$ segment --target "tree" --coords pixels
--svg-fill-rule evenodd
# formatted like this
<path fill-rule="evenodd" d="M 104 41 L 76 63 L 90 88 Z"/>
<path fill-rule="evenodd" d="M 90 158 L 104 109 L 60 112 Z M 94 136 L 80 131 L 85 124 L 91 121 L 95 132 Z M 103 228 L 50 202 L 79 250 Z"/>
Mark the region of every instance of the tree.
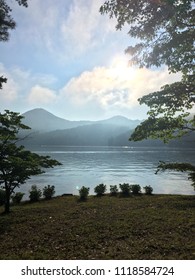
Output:
<path fill-rule="evenodd" d="M 54 196 L 55 192 L 55 187 L 53 184 L 52 186 L 48 185 L 44 187 L 43 190 L 43 197 L 44 195 L 45 199 L 49 199 L 48 200 L 52 198 Z"/>
<path fill-rule="evenodd" d="M 100 197 L 103 196 L 106 191 L 106 185 L 105 185 L 102 183 L 98 185 L 94 188 L 94 193 L 95 191 L 96 195 Z"/>
<path fill-rule="evenodd" d="M 149 138 L 159 138 L 166 142 L 191 132 L 195 131 L 195 117 L 191 112 L 195 102 L 195 67 L 194 63 L 195 59 L 195 46 L 194 42 L 195 36 L 195 1 L 189 0 L 145 0 L 141 1 L 131 0 L 111 0 L 104 3 L 99 10 L 102 14 L 107 13 L 112 17 L 116 16 L 117 20 L 116 29 L 120 29 L 126 24 L 130 25 L 129 35 L 136 39 L 136 44 L 127 48 L 125 52 L 131 56 L 130 63 L 139 65 L 141 67 L 146 67 L 166 65 L 170 73 L 181 73 L 181 80 L 175 83 L 164 85 L 159 91 L 151 93 L 139 99 L 139 104 L 145 104 L 150 107 L 148 114 L 148 118 L 137 127 L 129 139 L 132 141 L 138 141 Z M 163 171 L 168 169 L 185 172 L 184 171 L 190 172 L 189 177 L 195 185 L 195 166 L 184 163 L 170 163 L 166 164 L 161 162 L 157 169 Z"/>
<path fill-rule="evenodd" d="M 4 42 L 9 40 L 9 31 L 14 29 L 16 26 L 16 24 L 14 20 L 11 16 L 12 9 L 10 7 L 6 2 L 5 0 L 0 0 L 0 41 L 2 41 Z M 17 0 L 15 1 L 19 3 L 17 4 L 27 7 L 28 5 L 27 0 Z M 0 78 L 0 89 L 2 89 L 2 84 L 7 82 L 7 79 L 2 76 Z"/>
<path fill-rule="evenodd" d="M 8 2 L 4 0 L 0 0 L 0 41 L 8 41 L 9 39 L 9 31 L 15 28 L 16 26 L 16 24 L 14 20 L 11 16 L 11 14 L 12 10 L 10 6 L 5 2 Z M 28 5 L 27 0 L 17 0 L 15 1 L 19 3 L 17 4 L 27 7 Z"/>
<path fill-rule="evenodd" d="M 189 178 L 192 182 L 192 185 L 194 188 L 195 191 L 195 166 L 189 163 L 166 163 L 162 161 L 160 161 L 158 167 L 157 171 L 155 172 L 158 173 L 160 171 L 164 171 L 168 169 L 171 170 L 182 172 L 188 172 L 188 180 Z"/>
<path fill-rule="evenodd" d="M 119 184 L 119 189 L 120 187 L 121 193 L 124 197 L 125 195 L 125 197 L 130 195 L 131 188 L 129 184 L 130 183 L 122 183 L 124 184 Z"/>
<path fill-rule="evenodd" d="M 112 0 L 106 2 L 100 9 L 100 13 L 109 13 L 111 17 L 115 16 L 118 22 L 115 29 L 121 29 L 125 24 L 129 24 L 130 28 L 128 34 L 132 37 L 140 40 L 133 46 L 129 46 L 125 51 L 132 56 L 131 62 L 142 66 L 150 67 L 154 65 L 158 67 L 163 64 L 167 65 L 171 72 L 176 72 L 180 71 L 184 72 L 194 71 L 194 42 L 195 32 L 194 28 L 195 24 L 195 18 L 194 1 L 190 0 L 144 0 L 140 1 L 134 0 Z"/>
<path fill-rule="evenodd" d="M 86 201 L 89 194 L 89 192 L 90 188 L 84 186 L 83 185 L 79 191 L 80 199 L 80 201 Z"/>
<path fill-rule="evenodd" d="M 10 213 L 10 198 L 15 189 L 26 182 L 31 176 L 40 174 L 44 173 L 46 168 L 51 168 L 58 165 L 62 165 L 57 160 L 52 159 L 48 156 L 41 156 L 25 149 L 24 146 L 18 145 L 18 143 L 20 140 L 18 134 L 21 129 L 25 130 L 30 128 L 22 123 L 23 116 L 19 115 L 19 113 L 8 111 L 10 110 L 5 110 L 4 114 L 0 113 L 0 186 L 4 189 L 6 193 L 5 208 L 5 213 Z"/>

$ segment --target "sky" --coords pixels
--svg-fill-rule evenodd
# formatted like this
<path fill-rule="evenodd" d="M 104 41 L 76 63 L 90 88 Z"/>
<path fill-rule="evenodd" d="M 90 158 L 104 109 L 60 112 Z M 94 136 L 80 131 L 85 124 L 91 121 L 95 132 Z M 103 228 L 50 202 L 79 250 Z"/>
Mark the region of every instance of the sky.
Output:
<path fill-rule="evenodd" d="M 19 6 L 14 0 L 8 2 L 12 8 L 12 15 L 17 25 L 15 30 L 11 31 L 9 42 L 0 42 L 0 74 L 9 79 L 0 92 L 0 111 L 9 110 L 22 113 L 35 108 L 42 108 L 62 118 L 73 120 L 98 120 L 108 118 L 117 115 L 122 115 L 131 119 L 142 119 L 146 118 L 147 106 L 139 105 L 138 98 L 151 92 L 157 91 L 163 85 L 180 80 L 180 74 L 169 74 L 166 67 L 148 69 L 128 66 L 129 56 L 124 54 L 125 49 L 130 45 L 135 43 L 134 39 L 129 38 L 127 25 L 120 31 L 116 31 L 116 19 L 110 19 L 108 15 L 100 15 L 99 9 L 104 0 L 43 0 L 29 0 L 28 8 Z"/>

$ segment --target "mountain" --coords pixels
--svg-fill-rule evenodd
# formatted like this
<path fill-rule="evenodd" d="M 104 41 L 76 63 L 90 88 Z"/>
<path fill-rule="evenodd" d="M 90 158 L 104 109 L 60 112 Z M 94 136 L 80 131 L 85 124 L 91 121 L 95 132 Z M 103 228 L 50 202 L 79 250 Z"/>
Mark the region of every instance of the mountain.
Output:
<path fill-rule="evenodd" d="M 27 126 L 31 127 L 32 130 L 42 132 L 46 132 L 55 130 L 60 129 L 66 129 L 76 127 L 83 125 L 89 124 L 92 122 L 88 121 L 71 121 L 64 119 L 60 118 L 45 110 L 41 108 L 38 108 L 28 111 L 21 115 L 24 117 L 23 122 Z"/>
<path fill-rule="evenodd" d="M 131 120 L 122 116 L 115 116 L 111 118 L 105 120 L 97 121 L 72 121 L 60 118 L 45 110 L 41 108 L 37 108 L 26 112 L 22 115 L 24 117 L 23 122 L 25 124 L 29 126 L 33 130 L 39 132 L 47 132 L 56 130 L 60 130 L 74 128 L 85 125 L 96 124 L 102 124 L 118 126 L 131 128 L 135 128 L 140 122 L 139 120 Z"/>
<path fill-rule="evenodd" d="M 156 146 L 165 145 L 159 140 L 145 140 L 137 142 L 129 142 L 129 138 L 134 129 L 141 121 L 137 120 L 131 120 L 122 116 L 115 116 L 106 120 L 96 121 L 71 121 L 60 118 L 42 109 L 34 109 L 23 114 L 24 118 L 23 122 L 32 128 L 32 132 L 30 132 L 30 136 L 24 139 L 21 144 L 26 146 L 39 145 L 56 145 L 79 146 L 126 146 L 130 145 L 135 147 L 138 146 Z M 174 147 L 194 147 L 195 133 L 191 133 L 181 139 L 170 141 L 169 146 Z M 21 134 L 22 139 L 25 135 L 29 135 L 29 131 L 23 131 Z"/>
<path fill-rule="evenodd" d="M 130 134 L 130 130 L 134 129 L 140 122 L 139 120 L 131 120 L 122 116 L 115 116 L 111 118 L 105 120 L 95 121 L 71 121 L 64 119 L 60 118 L 45 110 L 39 108 L 27 112 L 23 114 L 24 118 L 23 122 L 27 125 L 32 128 L 32 132 L 30 136 L 24 141 L 23 145 L 85 145 L 83 146 L 90 145 L 92 146 L 97 145 L 128 145 L 128 141 Z M 29 131 L 25 133 L 29 134 Z"/>
<path fill-rule="evenodd" d="M 104 120 L 96 122 L 98 123 L 103 124 L 116 125 L 114 126 L 128 127 L 129 129 L 133 129 L 139 124 L 140 124 L 141 121 L 139 120 L 132 120 L 122 116 L 118 115 L 119 116 L 115 116 L 111 118 Z"/>

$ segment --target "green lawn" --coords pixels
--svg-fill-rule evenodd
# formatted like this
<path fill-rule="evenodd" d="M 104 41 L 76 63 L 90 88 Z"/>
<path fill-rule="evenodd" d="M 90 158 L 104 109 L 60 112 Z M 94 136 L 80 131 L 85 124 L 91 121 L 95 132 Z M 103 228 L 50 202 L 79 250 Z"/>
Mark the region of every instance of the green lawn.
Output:
<path fill-rule="evenodd" d="M 167 195 L 154 195 L 150 196 L 143 195 L 126 198 L 112 197 L 106 196 L 99 198 L 90 196 L 87 202 L 78 202 L 76 197 L 58 197 L 48 201 L 42 201 L 32 204 L 28 203 L 24 203 L 18 206 L 13 206 L 9 215 L 0 215 L 0 259 L 116 259 L 195 259 L 195 240 L 194 236 L 195 216 L 195 196 Z M 0 213 L 3 213 L 3 207 L 0 207 Z"/>

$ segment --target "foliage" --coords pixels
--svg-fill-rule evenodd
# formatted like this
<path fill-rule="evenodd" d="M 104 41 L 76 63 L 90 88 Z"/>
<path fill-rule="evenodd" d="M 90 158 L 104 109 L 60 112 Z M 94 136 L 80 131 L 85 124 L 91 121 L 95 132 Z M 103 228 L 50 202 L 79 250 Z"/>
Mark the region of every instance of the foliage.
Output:
<path fill-rule="evenodd" d="M 140 185 L 136 184 L 132 184 L 131 186 L 130 184 L 130 188 L 133 194 L 140 194 L 141 193 L 141 189 Z"/>
<path fill-rule="evenodd" d="M 47 185 L 49 186 L 45 186 L 43 189 L 43 195 L 45 198 L 46 199 L 50 199 L 54 196 L 55 192 L 55 186 L 51 185 L 53 186 Z"/>
<path fill-rule="evenodd" d="M 153 191 L 153 188 L 149 185 L 142 188 L 145 190 L 145 194 L 147 195 L 151 195 Z"/>
<path fill-rule="evenodd" d="M 124 184 L 119 184 L 119 187 L 123 196 L 129 196 L 131 188 L 129 184 L 127 183 L 122 183 Z"/>
<path fill-rule="evenodd" d="M 170 85 L 165 85 L 161 90 L 142 97 L 139 100 L 140 104 L 145 104 L 151 108 L 148 112 L 149 117 L 136 128 L 134 132 L 131 136 L 130 140 L 137 141 L 142 140 L 146 138 L 159 138 L 166 142 L 172 139 L 180 137 L 195 130 L 195 116 L 190 115 L 190 111 L 193 107 L 195 102 L 194 88 L 195 90 L 195 81 L 194 77 L 188 77 L 180 82 L 177 82 Z"/>
<path fill-rule="evenodd" d="M 103 183 L 98 185 L 94 188 L 94 192 L 98 195 L 96 196 L 102 196 L 106 191 L 106 185 L 104 185 Z"/>
<path fill-rule="evenodd" d="M 24 195 L 25 194 L 21 192 L 17 192 L 12 196 L 11 197 L 14 204 L 19 204 L 21 201 Z"/>
<path fill-rule="evenodd" d="M 0 78 L 0 89 L 2 89 L 2 84 L 7 82 L 7 79 L 2 76 Z"/>
<path fill-rule="evenodd" d="M 10 13 L 12 12 L 12 10 L 10 6 L 6 3 L 8 1 L 2 0 L 0 2 L 0 41 L 7 41 L 9 38 L 9 31 L 15 28 L 16 26 L 16 24 Z M 15 1 L 19 3 L 18 4 L 26 7 L 28 6 L 27 1 L 28 0 L 17 0 Z"/>
<path fill-rule="evenodd" d="M 167 65 L 170 72 L 177 72 L 188 73 L 194 70 L 194 44 L 195 32 L 194 28 L 195 22 L 194 0 L 183 1 L 177 0 L 150 0 L 152 1 L 145 0 L 141 1 L 131 0 L 110 0 L 112 1 L 107 1 L 101 6 L 100 11 L 102 13 L 108 13 L 112 17 L 116 17 L 117 21 L 116 29 L 121 29 L 125 24 L 129 24 L 129 31 L 128 33 L 131 37 L 136 38 L 136 44 L 127 48 L 126 52 L 132 56 L 131 62 L 146 67 Z"/>
<path fill-rule="evenodd" d="M 90 188 L 88 188 L 84 186 L 83 185 L 79 191 L 80 199 L 81 201 L 85 201 L 87 198 L 88 197 Z"/>
<path fill-rule="evenodd" d="M 117 21 L 116 29 L 120 29 L 126 24 L 130 25 L 129 35 L 137 40 L 135 45 L 127 48 L 126 53 L 131 55 L 131 63 L 135 63 L 141 67 L 146 67 L 166 65 L 170 73 L 180 73 L 182 79 L 176 83 L 164 85 L 159 91 L 151 93 L 138 99 L 140 104 L 145 104 L 150 107 L 148 114 L 148 118 L 137 127 L 129 139 L 132 141 L 138 141 L 149 138 L 159 138 L 166 142 L 191 132 L 195 131 L 195 115 L 191 114 L 191 110 L 194 106 L 195 102 L 195 68 L 194 64 L 195 58 L 195 5 L 193 0 L 179 1 L 181 0 L 153 0 L 149 1 L 123 0 L 119 1 L 115 0 L 105 2 L 100 9 L 100 13 L 109 13 L 110 17 L 116 17 Z M 191 172 L 194 166 L 189 167 L 188 163 L 183 163 L 175 165 L 175 163 L 169 164 L 162 164 L 157 167 L 163 171 L 167 169 L 190 172 L 189 176 L 195 186 L 195 177 L 194 172 Z"/>
<path fill-rule="evenodd" d="M 9 7 L 5 1 L 1 0 L 0 3 L 0 41 L 7 41 L 9 38 L 9 32 L 10 28 L 11 30 L 15 28 L 16 24 L 14 20 L 12 18 L 10 14 L 11 10 L 12 11 L 10 7 Z"/>
<path fill-rule="evenodd" d="M 0 189 L 0 206 L 5 204 L 6 196 L 5 190 Z"/>
<path fill-rule="evenodd" d="M 57 165 L 61 165 L 57 160 L 52 159 L 48 156 L 41 156 L 35 153 L 33 153 L 27 150 L 22 146 L 19 146 L 18 143 L 21 140 L 18 136 L 18 134 L 21 129 L 25 130 L 30 128 L 22 123 L 22 116 L 18 113 L 5 110 L 4 114 L 0 113 L 0 185 L 6 190 L 6 195 L 5 212 L 9 213 L 10 203 L 10 198 L 15 189 L 26 182 L 31 176 L 40 174 L 45 172 L 44 170 L 47 168 L 51 168 Z"/>
<path fill-rule="evenodd" d="M 171 1 L 167 0 L 149 1 L 145 0 L 141 1 L 129 0 L 131 1 L 121 0 L 122 1 L 113 0 L 111 1 L 106 1 L 104 5 L 100 8 L 100 13 L 109 13 L 111 17 L 115 16 L 117 20 L 116 28 L 121 29 L 125 24 L 129 24 L 129 36 L 136 38 L 136 44 L 127 48 L 126 52 L 132 56 L 130 62 L 145 67 L 167 65 L 170 72 L 174 73 L 180 72 L 182 76 L 182 81 L 163 86 L 161 90 L 147 95 L 139 99 L 140 104 L 145 104 L 150 107 L 148 119 L 138 126 L 135 131 L 131 136 L 130 140 L 137 141 L 151 137 L 163 139 L 165 141 L 181 136 L 190 131 L 195 130 L 195 117 L 189 118 L 189 110 L 193 107 L 195 100 L 194 54 L 195 52 L 194 46 L 195 30 L 195 16 L 194 1 L 181 1 L 177 0 Z"/>
<path fill-rule="evenodd" d="M 30 202 L 36 202 L 41 198 L 42 194 L 42 193 L 41 189 L 37 189 L 39 188 L 35 185 L 33 185 L 32 184 L 31 189 L 29 192 L 29 196 Z"/>
<path fill-rule="evenodd" d="M 192 181 L 192 185 L 194 188 L 195 191 L 195 166 L 191 164 L 187 163 L 176 163 L 178 162 L 172 163 L 166 163 L 162 161 L 160 161 L 158 166 L 157 169 L 156 173 L 160 172 L 158 171 L 162 171 L 162 172 L 168 169 L 168 170 L 172 170 L 182 172 L 189 172 L 188 179 Z"/>
<path fill-rule="evenodd" d="M 110 185 L 110 193 L 112 196 L 116 196 L 118 192 L 118 188 L 117 185 Z"/>

